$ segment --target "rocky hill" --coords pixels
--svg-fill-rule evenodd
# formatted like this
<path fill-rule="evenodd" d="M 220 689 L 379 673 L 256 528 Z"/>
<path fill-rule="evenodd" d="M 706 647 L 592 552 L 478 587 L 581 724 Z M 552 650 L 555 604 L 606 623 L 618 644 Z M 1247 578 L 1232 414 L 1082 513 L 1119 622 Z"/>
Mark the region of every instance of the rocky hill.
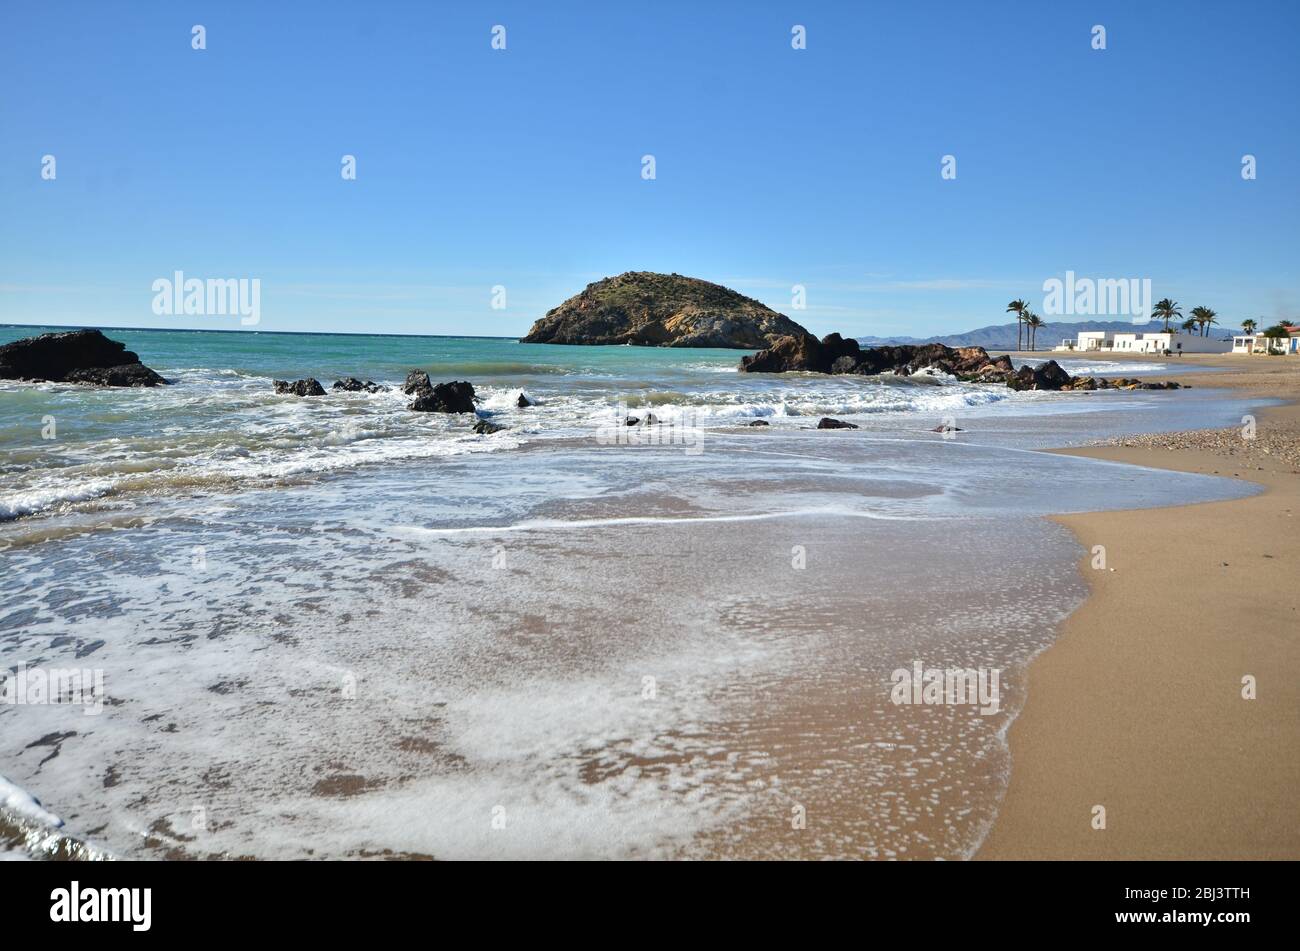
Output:
<path fill-rule="evenodd" d="M 593 283 L 536 321 L 522 342 L 533 343 L 609 345 L 614 344 L 679 347 L 765 348 L 782 336 L 807 334 L 802 326 L 761 303 L 720 285 L 682 275 L 647 272 L 629 272 Z"/>

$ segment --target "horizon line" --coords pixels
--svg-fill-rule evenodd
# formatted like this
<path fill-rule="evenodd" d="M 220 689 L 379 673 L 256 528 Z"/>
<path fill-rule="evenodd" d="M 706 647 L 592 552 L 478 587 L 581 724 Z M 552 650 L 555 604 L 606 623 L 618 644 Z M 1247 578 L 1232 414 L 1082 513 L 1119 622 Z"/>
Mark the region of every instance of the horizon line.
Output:
<path fill-rule="evenodd" d="M 84 324 L 26 323 L 0 323 L 0 328 L 14 328 L 33 329 L 54 328 L 75 330 L 79 329 L 105 331 L 116 330 L 142 332 L 177 332 L 285 335 L 334 336 L 356 337 L 361 336 L 503 340 L 521 340 L 519 335 L 437 334 L 415 333 L 321 331 L 279 331 L 244 328 L 234 329 L 178 327 L 171 328 L 124 326 L 100 326 Z"/>

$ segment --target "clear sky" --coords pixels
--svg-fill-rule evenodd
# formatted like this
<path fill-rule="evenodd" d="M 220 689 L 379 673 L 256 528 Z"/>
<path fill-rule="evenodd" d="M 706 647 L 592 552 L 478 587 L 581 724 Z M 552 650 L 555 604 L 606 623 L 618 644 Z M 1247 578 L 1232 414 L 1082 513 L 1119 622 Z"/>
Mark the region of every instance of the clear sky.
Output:
<path fill-rule="evenodd" d="M 181 269 L 187 277 L 261 279 L 261 330 L 514 334 L 592 280 L 627 270 L 675 271 L 736 287 L 820 332 L 926 335 L 1003 322 L 1008 299 L 1041 300 L 1048 277 L 1151 278 L 1155 296 L 1214 307 L 1226 328 L 1243 317 L 1300 316 L 1300 1 L 1136 2 L 677 3 L 115 2 L 6 3 L 0 13 L 0 322 L 239 329 L 235 317 L 155 317 L 151 282 Z M 1242 180 L 1242 155 L 1256 155 L 1257 180 Z M 793 284 L 807 287 L 807 310 L 790 307 Z M 340 177 L 343 155 L 356 155 L 356 181 Z M 191 49 L 192 25 L 206 27 L 206 50 Z M 806 26 L 807 49 L 791 49 L 793 25 Z M 506 50 L 491 49 L 493 25 L 506 26 Z M 56 179 L 41 179 L 43 155 L 56 156 Z M 956 156 L 956 179 L 941 178 L 942 156 Z M 1092 49 L 1093 25 L 1106 26 L 1106 50 Z M 642 179 L 642 155 L 655 155 L 656 179 Z M 506 309 L 491 308 L 493 285 L 506 287 Z"/>

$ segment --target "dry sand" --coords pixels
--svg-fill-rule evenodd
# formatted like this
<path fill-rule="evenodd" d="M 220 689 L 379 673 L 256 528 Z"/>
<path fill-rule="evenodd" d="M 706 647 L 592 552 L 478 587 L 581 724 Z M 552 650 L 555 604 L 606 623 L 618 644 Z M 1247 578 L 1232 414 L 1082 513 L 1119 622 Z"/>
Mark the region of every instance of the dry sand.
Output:
<path fill-rule="evenodd" d="M 1300 469 L 1300 405 L 1262 409 L 1253 441 L 1236 429 L 1126 438 L 1069 453 L 1147 466 L 1245 479 L 1264 486 L 1264 493 L 1235 501 L 1061 517 L 1089 552 L 1080 564 L 1092 594 L 1062 628 L 1059 639 L 1030 665 L 1028 702 L 1008 733 L 1013 765 L 1009 789 L 978 859 L 1300 858 Z M 1300 399 L 1300 358 L 1190 354 L 1182 361 L 1231 368 L 1228 372 L 1178 375 L 1180 382 L 1245 389 L 1253 395 Z M 1094 545 L 1105 545 L 1106 569 L 1092 568 Z M 1243 699 L 1242 678 L 1257 680 L 1257 699 Z M 1104 805 L 1106 829 L 1093 829 L 1093 809 Z"/>

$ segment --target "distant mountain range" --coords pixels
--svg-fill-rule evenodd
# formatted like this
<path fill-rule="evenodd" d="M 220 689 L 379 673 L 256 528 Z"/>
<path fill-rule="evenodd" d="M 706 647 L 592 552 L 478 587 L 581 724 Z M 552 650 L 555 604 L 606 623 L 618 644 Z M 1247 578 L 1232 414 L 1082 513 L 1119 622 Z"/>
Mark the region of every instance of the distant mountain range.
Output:
<path fill-rule="evenodd" d="M 1011 322 L 1006 324 L 985 326 L 965 333 L 919 338 L 903 336 L 897 337 L 878 337 L 870 336 L 857 338 L 863 346 L 909 344 L 941 343 L 951 347 L 979 346 L 991 351 L 1000 350 L 1014 350 L 1017 343 L 1017 323 Z M 1062 339 L 1074 339 L 1078 333 L 1088 331 L 1127 332 L 1151 332 L 1163 329 L 1163 323 L 1154 320 L 1144 324 L 1135 324 L 1130 320 L 1111 320 L 1107 321 L 1072 321 L 1050 322 L 1039 328 L 1036 337 L 1036 347 L 1040 350 L 1049 350 L 1059 344 Z M 1221 330 L 1211 330 L 1211 337 L 1222 340 L 1228 336 Z M 1028 347 L 1028 337 L 1022 339 L 1023 346 Z"/>

